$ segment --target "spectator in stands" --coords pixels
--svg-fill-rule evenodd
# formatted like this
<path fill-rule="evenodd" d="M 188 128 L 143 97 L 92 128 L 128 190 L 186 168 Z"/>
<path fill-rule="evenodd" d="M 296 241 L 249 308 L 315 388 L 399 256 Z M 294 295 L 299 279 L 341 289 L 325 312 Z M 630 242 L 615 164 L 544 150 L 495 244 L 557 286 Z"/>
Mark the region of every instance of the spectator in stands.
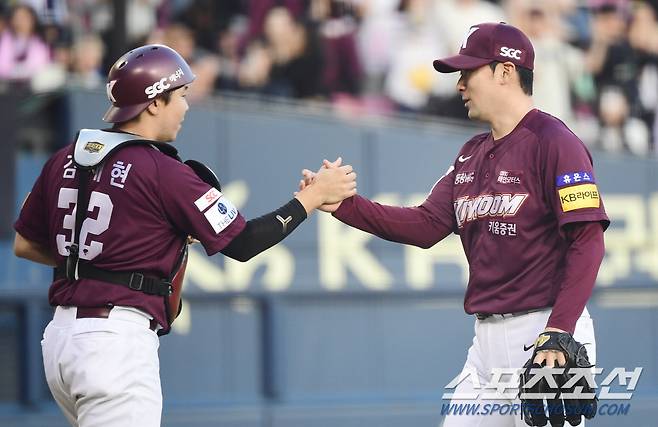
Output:
<path fill-rule="evenodd" d="M 7 10 L 6 5 L 2 3 L 0 3 L 0 35 L 4 31 L 7 25 Z"/>
<path fill-rule="evenodd" d="M 219 61 L 219 70 L 218 75 L 215 81 L 215 88 L 218 90 L 228 90 L 235 91 L 240 88 L 239 79 L 239 70 L 242 59 L 240 53 L 240 44 L 246 35 L 247 25 L 245 16 L 236 15 L 230 23 L 223 29 L 219 31 L 216 41 L 217 45 L 216 49 L 218 53 Z"/>
<path fill-rule="evenodd" d="M 196 43 L 193 31 L 188 27 L 181 23 L 174 23 L 163 29 L 162 36 L 162 43 L 177 51 L 188 63 L 192 63 L 205 53 L 198 49 Z"/>
<path fill-rule="evenodd" d="M 275 7 L 269 11 L 265 20 L 264 34 L 271 60 L 266 93 L 274 95 L 298 98 L 310 98 L 320 96 L 326 92 L 322 89 L 323 66 L 323 55 L 317 35 L 308 27 L 293 18 L 288 9 L 281 7 Z"/>
<path fill-rule="evenodd" d="M 498 22 L 506 20 L 506 16 L 502 8 L 496 4 L 483 0 L 443 0 L 441 1 L 433 2 L 434 8 L 434 21 L 443 33 L 443 38 L 447 46 L 455 47 L 455 55 L 463 40 L 464 36 L 472 25 L 481 22 Z"/>
<path fill-rule="evenodd" d="M 124 21 L 126 29 L 119 34 L 113 31 L 120 18 L 114 16 L 118 2 L 106 0 L 75 0 L 68 2 L 69 6 L 71 27 L 74 34 L 96 33 L 104 40 L 106 53 L 103 63 L 103 69 L 110 69 L 112 61 L 126 49 L 131 46 L 141 45 L 159 25 L 158 16 L 163 4 L 166 4 L 168 0 L 123 0 L 125 13 Z"/>
<path fill-rule="evenodd" d="M 236 90 L 299 98 L 316 98 L 330 95 L 336 107 L 344 104 L 362 111 L 389 111 L 393 102 L 402 111 L 435 113 L 442 116 L 464 118 L 465 110 L 459 97 L 454 95 L 455 76 L 432 73 L 431 59 L 450 54 L 444 46 L 458 46 L 472 22 L 509 20 L 524 29 L 534 41 L 543 74 L 535 74 L 535 98 L 538 106 L 570 122 L 578 133 L 591 122 L 590 133 L 581 135 L 582 139 L 614 150 L 623 149 L 644 154 L 647 129 L 658 128 L 657 112 L 658 100 L 658 27 L 655 8 L 646 2 L 637 2 L 632 10 L 627 0 L 509 0 L 501 1 L 473 0 L 238 0 L 127 0 L 127 27 L 129 43 L 151 30 L 148 42 L 168 44 L 183 54 L 198 76 L 189 97 L 193 100 L 208 97 L 217 90 Z M 35 7 L 15 6 L 4 30 L 0 18 L 0 79 L 32 83 L 32 89 L 42 92 L 53 91 L 59 85 L 56 71 L 70 68 L 70 81 L 91 88 L 102 84 L 98 71 L 98 52 L 106 52 L 109 45 L 100 44 L 97 36 L 106 37 L 112 28 L 113 3 L 106 0 L 22 0 Z M 83 37 L 72 50 L 72 34 L 98 34 Z M 375 99 L 386 101 L 377 109 L 365 105 Z M 49 24 L 49 40 L 44 40 L 42 22 Z M 585 46 L 585 54 L 572 46 Z M 6 2 L 0 3 L 0 9 L 9 9 Z M 592 25 L 585 25 L 591 14 Z"/>
<path fill-rule="evenodd" d="M 604 88 L 614 86 L 621 89 L 627 100 L 631 101 L 638 99 L 637 79 L 638 75 L 638 59 L 637 54 L 630 44 L 627 35 L 627 8 L 624 3 L 620 3 L 608 0 L 603 0 L 603 2 L 595 5 L 592 11 L 592 40 L 586 55 L 587 65 L 595 80 L 597 90 L 600 94 Z M 632 111 L 635 107 L 631 105 Z"/>
<path fill-rule="evenodd" d="M 591 35 L 591 12 L 586 1 L 580 0 L 558 0 L 549 3 L 556 8 L 561 17 L 562 25 L 561 31 L 565 40 L 575 47 L 584 50 L 589 46 Z"/>
<path fill-rule="evenodd" d="M 600 121 L 599 142 L 604 149 L 619 151 L 625 148 L 640 155 L 648 150 L 649 132 L 645 123 L 638 119 L 642 113 L 638 85 L 640 66 L 639 53 L 631 46 L 628 36 L 629 5 L 622 1 L 603 0 L 593 6 L 592 37 L 591 45 L 586 55 L 587 65 L 594 77 L 598 98 L 595 106 Z"/>
<path fill-rule="evenodd" d="M 262 92 L 268 83 L 269 79 L 270 70 L 272 66 L 272 58 L 268 49 L 263 41 L 258 39 L 249 43 L 246 49 L 245 55 L 238 68 L 238 82 L 241 89 L 250 92 Z"/>
<path fill-rule="evenodd" d="M 406 28 L 405 18 L 399 7 L 400 0 L 388 0 L 384 1 L 374 1 L 364 2 L 359 6 L 360 22 L 357 37 L 358 54 L 363 68 L 362 90 L 368 94 L 372 93 L 379 94 L 384 92 L 384 83 L 386 75 L 392 64 L 392 59 L 395 53 L 400 51 L 399 45 Z"/>
<path fill-rule="evenodd" d="M 217 35 L 228 27 L 236 16 L 245 16 L 247 12 L 247 4 L 259 4 L 263 1 L 255 1 L 247 2 L 243 0 L 184 0 L 188 3 L 178 15 L 178 21 L 184 24 L 189 28 L 194 29 L 196 42 L 198 46 L 209 51 L 216 50 Z M 181 5 L 171 5 L 175 12 L 181 8 Z M 183 0 L 178 0 L 173 3 L 181 3 Z"/>
<path fill-rule="evenodd" d="M 629 33 L 629 42 L 638 54 L 640 67 L 638 80 L 640 104 L 643 112 L 642 117 L 649 127 L 653 127 L 653 149 L 658 154 L 658 147 L 656 129 L 654 123 L 658 124 L 658 32 L 658 23 L 656 15 L 657 11 L 649 3 L 639 3 L 635 5 Z"/>
<path fill-rule="evenodd" d="M 64 63 L 64 58 L 55 58 L 55 55 L 63 54 L 67 53 L 72 44 L 72 29 L 70 25 L 70 16 L 68 0 L 21 0 L 21 3 L 29 5 L 34 9 L 42 28 L 42 35 L 45 42 L 51 51 L 55 62 Z"/>
<path fill-rule="evenodd" d="M 440 82 L 442 76 L 435 72 L 431 64 L 434 59 L 445 55 L 447 51 L 441 43 L 441 39 L 432 20 L 431 3 L 426 0 L 409 0 L 401 3 L 400 10 L 404 24 L 400 38 L 396 43 L 397 49 L 392 53 L 390 69 L 386 78 L 385 87 L 386 93 L 395 103 L 399 110 L 407 112 L 419 112 L 425 109 L 432 93 Z M 464 111 L 463 102 L 459 107 Z M 451 92 L 455 93 L 453 85 Z M 440 115 L 446 111 L 439 111 Z"/>
<path fill-rule="evenodd" d="M 104 0 L 86 0 L 82 1 L 71 1 L 67 2 L 69 12 L 67 25 L 74 34 L 85 34 L 93 32 L 100 35 L 111 26 L 113 15 L 112 17 L 111 4 Z"/>
<path fill-rule="evenodd" d="M 357 50 L 356 39 L 357 25 L 353 15 L 354 11 L 349 2 L 341 0 L 315 0 L 314 2 L 317 6 L 313 9 L 316 13 L 311 17 L 317 23 L 319 34 L 321 39 L 324 64 L 322 83 L 324 90 L 329 94 L 348 94 L 354 96 L 359 95 L 362 75 L 361 65 Z"/>
<path fill-rule="evenodd" d="M 129 43 L 137 43 L 147 37 L 153 29 L 157 27 L 157 10 L 163 0 L 127 0 L 126 5 L 127 9 L 126 16 L 126 29 Z"/>
<path fill-rule="evenodd" d="M 187 98 L 191 102 L 207 98 L 213 94 L 215 81 L 219 73 L 219 60 L 217 56 L 197 46 L 195 36 L 191 29 L 181 23 L 174 23 L 163 30 L 163 43 L 177 51 L 187 62 L 196 76 L 195 84 L 188 91 Z"/>
<path fill-rule="evenodd" d="M 261 0 L 257 1 L 252 1 L 248 2 L 248 27 L 246 40 L 247 44 L 263 36 L 267 18 L 272 8 L 281 7 L 286 9 L 294 19 L 299 20 L 303 19 L 306 15 L 307 7 L 305 0 Z M 312 5 L 313 0 L 310 1 Z"/>
<path fill-rule="evenodd" d="M 105 48 L 100 37 L 95 34 L 88 34 L 80 37 L 74 43 L 72 49 L 71 67 L 69 77 L 71 83 L 88 89 L 104 87 L 105 83 L 105 76 L 101 69 Z"/>
<path fill-rule="evenodd" d="M 517 26 L 523 30 L 530 38 L 535 49 L 535 56 L 536 70 L 534 74 L 533 95 L 536 107 L 555 116 L 566 122 L 568 126 L 578 133 L 573 111 L 572 97 L 592 102 L 593 91 L 586 92 L 585 88 L 591 88 L 591 77 L 586 73 L 583 52 L 567 43 L 560 19 L 559 11 L 553 2 L 543 1 L 539 2 L 535 1 L 522 0 L 516 7 L 518 20 Z"/>
<path fill-rule="evenodd" d="M 610 86 L 603 89 L 599 97 L 599 106 L 600 126 L 598 136 L 600 147 L 610 152 L 616 152 L 629 151 L 634 154 L 644 156 L 648 154 L 650 137 L 649 129 L 642 120 L 630 114 L 630 103 L 620 87 Z"/>
<path fill-rule="evenodd" d="M 20 3 L 30 6 L 35 12 L 40 22 L 45 25 L 53 25 L 59 27 L 63 27 L 67 25 L 69 21 L 69 1 L 65 0 L 21 0 Z"/>
<path fill-rule="evenodd" d="M 40 33 L 39 21 L 35 12 L 31 7 L 24 5 L 18 5 L 12 9 L 9 15 L 8 25 L 0 35 L 0 79 L 16 81 L 28 81 L 43 67 L 51 61 L 49 50 Z"/>

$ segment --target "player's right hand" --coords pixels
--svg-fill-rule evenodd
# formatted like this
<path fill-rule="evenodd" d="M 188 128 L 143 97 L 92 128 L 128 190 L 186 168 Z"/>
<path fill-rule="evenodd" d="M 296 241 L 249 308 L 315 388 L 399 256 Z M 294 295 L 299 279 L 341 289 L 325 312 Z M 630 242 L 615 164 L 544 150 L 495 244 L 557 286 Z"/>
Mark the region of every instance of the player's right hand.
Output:
<path fill-rule="evenodd" d="M 311 186 L 317 187 L 322 199 L 322 204 L 332 204 L 340 202 L 346 198 L 350 197 L 356 194 L 356 175 L 351 165 L 346 165 L 335 168 L 322 168 L 315 174 Z"/>
<path fill-rule="evenodd" d="M 303 169 L 302 172 L 303 179 L 299 183 L 299 192 L 312 185 L 317 174 L 326 169 L 337 169 L 341 167 L 342 162 L 342 158 L 338 157 L 335 161 L 331 162 L 325 159 L 323 160 L 323 164 L 317 172 L 313 172 L 308 169 Z M 321 205 L 318 209 L 325 212 L 331 213 L 336 211 L 340 205 L 343 199 L 334 203 L 327 202 Z M 353 193 L 349 196 L 356 194 L 356 186 Z M 356 178 L 356 173 L 352 172 L 354 178 Z"/>

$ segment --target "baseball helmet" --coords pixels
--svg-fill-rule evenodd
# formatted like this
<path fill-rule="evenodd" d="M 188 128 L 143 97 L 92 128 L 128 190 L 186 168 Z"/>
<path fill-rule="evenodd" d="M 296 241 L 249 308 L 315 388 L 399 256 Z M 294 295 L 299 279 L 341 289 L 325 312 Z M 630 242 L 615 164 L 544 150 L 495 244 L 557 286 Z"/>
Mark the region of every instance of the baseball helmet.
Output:
<path fill-rule="evenodd" d="M 104 121 L 112 123 L 124 122 L 135 117 L 145 109 L 159 94 L 179 88 L 192 82 L 196 77 L 183 57 L 176 51 L 164 45 L 151 44 L 139 47 L 126 53 L 116 61 L 110 70 L 108 76 L 106 89 L 108 98 L 112 105 L 103 117 Z"/>

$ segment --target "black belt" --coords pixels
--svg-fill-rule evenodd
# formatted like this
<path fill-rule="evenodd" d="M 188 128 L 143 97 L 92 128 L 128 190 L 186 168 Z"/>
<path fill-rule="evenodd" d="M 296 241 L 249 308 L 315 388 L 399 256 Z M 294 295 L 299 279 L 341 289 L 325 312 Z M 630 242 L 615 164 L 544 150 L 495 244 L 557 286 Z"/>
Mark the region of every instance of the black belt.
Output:
<path fill-rule="evenodd" d="M 101 307 L 77 307 L 77 311 L 76 318 L 108 318 L 111 311 L 114 307 L 110 306 L 105 306 Z M 155 319 L 149 319 L 149 327 L 152 331 L 156 331 L 158 323 Z"/>
<path fill-rule="evenodd" d="M 530 313 L 542 311 L 547 309 L 551 307 L 544 307 L 522 311 L 519 312 L 499 314 L 500 313 L 475 313 L 475 317 L 479 320 L 485 320 L 491 317 L 496 316 L 500 316 L 504 318 L 509 317 L 516 317 L 528 314 Z"/>
<path fill-rule="evenodd" d="M 172 287 L 171 283 L 163 279 L 146 276 L 142 273 L 130 272 L 116 272 L 100 269 L 82 261 L 79 261 L 77 266 L 79 278 L 96 280 L 125 286 L 134 290 L 143 292 L 150 295 L 169 296 L 172 292 Z M 62 279 L 66 278 L 66 267 L 58 267 L 54 269 L 54 279 Z"/>

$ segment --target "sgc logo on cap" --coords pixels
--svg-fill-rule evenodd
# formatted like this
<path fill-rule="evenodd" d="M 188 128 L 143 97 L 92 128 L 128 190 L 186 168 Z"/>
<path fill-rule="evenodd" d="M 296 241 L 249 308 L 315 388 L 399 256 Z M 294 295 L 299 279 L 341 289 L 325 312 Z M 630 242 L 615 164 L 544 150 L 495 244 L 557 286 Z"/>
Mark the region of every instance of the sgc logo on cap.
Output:
<path fill-rule="evenodd" d="M 518 49 L 515 49 L 504 46 L 503 45 L 500 49 L 499 53 L 501 56 L 510 58 L 520 60 L 521 58 L 522 51 Z"/>

